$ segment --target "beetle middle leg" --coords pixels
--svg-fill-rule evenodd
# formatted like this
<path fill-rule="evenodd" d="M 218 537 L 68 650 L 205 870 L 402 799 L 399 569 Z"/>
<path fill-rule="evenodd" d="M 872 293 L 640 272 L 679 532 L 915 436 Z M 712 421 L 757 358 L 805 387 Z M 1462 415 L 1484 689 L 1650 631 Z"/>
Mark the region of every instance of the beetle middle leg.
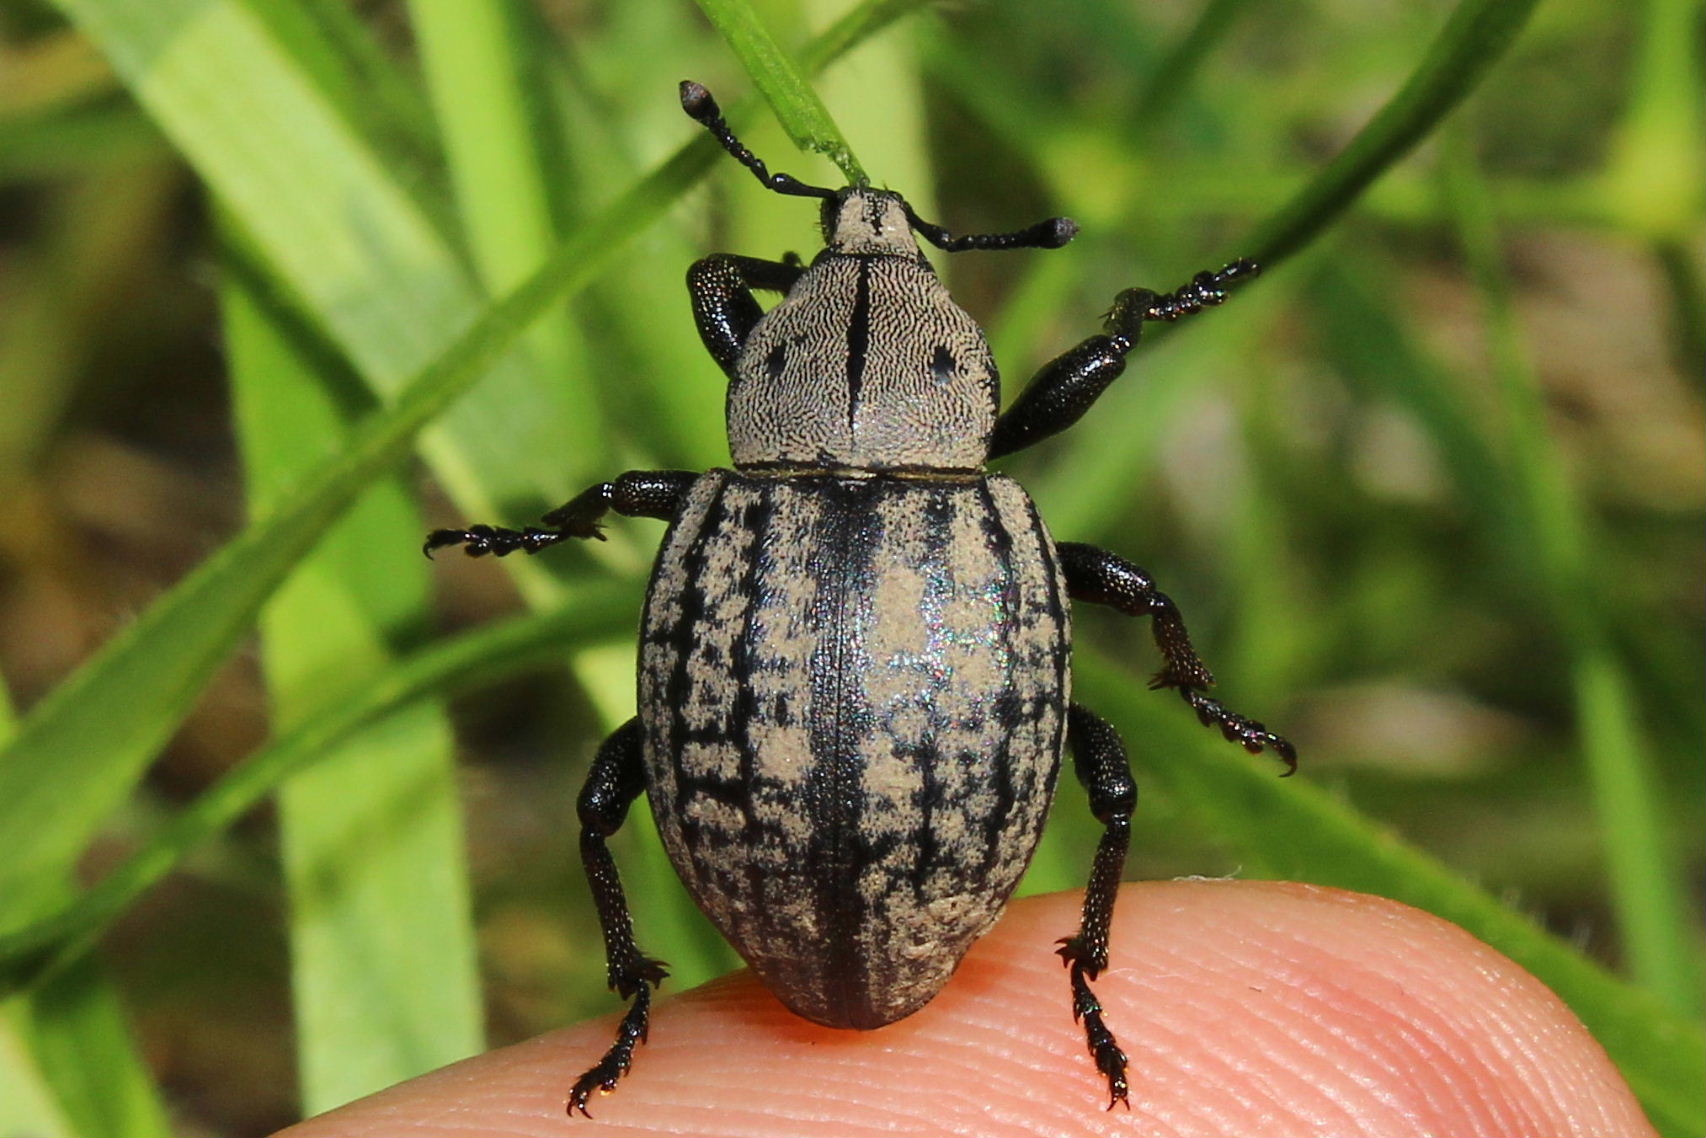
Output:
<path fill-rule="evenodd" d="M 1148 572 L 1114 554 L 1083 543 L 1062 543 L 1057 547 L 1070 595 L 1076 600 L 1109 605 L 1131 616 L 1151 616 L 1153 636 L 1165 663 L 1149 684 L 1152 689 L 1174 688 L 1194 710 L 1203 725 L 1219 727 L 1224 737 L 1254 754 L 1271 749 L 1287 766 L 1287 775 L 1297 768 L 1296 750 L 1288 740 L 1267 730 L 1261 722 L 1248 719 L 1204 694 L 1204 689 L 1215 684 L 1213 675 L 1197 656 L 1175 602 L 1156 588 Z"/>
<path fill-rule="evenodd" d="M 1005 413 L 999 417 L 992 433 L 988 457 L 993 459 L 1027 447 L 1075 424 L 1113 380 L 1125 371 L 1126 356 L 1137 346 L 1146 322 L 1171 322 L 1224 302 L 1230 289 L 1260 274 L 1256 263 L 1240 259 L 1215 272 L 1201 272 L 1175 292 L 1161 294 L 1139 287 L 1120 292 L 1104 320 L 1104 334 L 1091 336 L 1042 367 Z"/>
<path fill-rule="evenodd" d="M 1128 1104 L 1127 1058 L 1103 1020 L 1103 1008 L 1089 985 L 1107 965 L 1111 917 L 1123 871 L 1130 837 L 1130 821 L 1138 797 L 1123 744 L 1112 726 L 1079 704 L 1070 705 L 1067 736 L 1077 778 L 1088 792 L 1093 813 L 1105 828 L 1096 852 L 1078 933 L 1061 941 L 1058 953 L 1070 970 L 1074 1017 L 1084 1024 L 1089 1051 L 1108 1084 L 1111 1108 L 1118 1101 Z"/>
<path fill-rule="evenodd" d="M 626 898 L 606 838 L 620 828 L 632 803 L 645 790 L 640 722 L 632 718 L 605 740 L 592 764 L 576 805 L 581 826 L 580 851 L 598 916 L 606 952 L 608 985 L 623 998 L 633 1001 L 618 1028 L 616 1040 L 599 1062 L 576 1080 L 568 1098 L 568 1112 L 590 1116 L 585 1106 L 593 1090 L 609 1093 L 630 1068 L 634 1048 L 647 1037 L 651 989 L 668 976 L 662 963 L 642 955 L 636 944 Z"/>

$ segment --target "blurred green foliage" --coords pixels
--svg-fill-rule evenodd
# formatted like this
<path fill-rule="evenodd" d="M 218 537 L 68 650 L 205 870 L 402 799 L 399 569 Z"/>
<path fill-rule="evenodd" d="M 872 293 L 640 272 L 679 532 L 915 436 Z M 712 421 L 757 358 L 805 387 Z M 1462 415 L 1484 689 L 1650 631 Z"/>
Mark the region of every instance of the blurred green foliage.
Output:
<path fill-rule="evenodd" d="M 676 81 L 705 81 L 771 167 L 832 181 L 745 93 L 775 97 L 794 137 L 844 138 L 866 171 L 957 232 L 1010 229 L 1062 212 L 1084 231 L 1066 251 L 936 257 L 957 296 L 987 327 L 1009 386 L 1089 331 L 1120 287 L 1171 287 L 1240 253 L 1272 253 L 1270 272 L 1223 311 L 1151 342 L 1080 427 L 1004 464 L 1032 489 L 1057 536 L 1107 544 L 1146 565 L 1181 604 L 1229 696 L 1300 743 L 1304 772 L 1287 784 L 1192 728 L 1182 707 L 1141 691 L 1149 651 L 1126 621 L 1084 614 L 1082 687 L 1126 730 L 1146 796 L 1131 872 L 1284 875 L 1388 893 L 1455 919 L 1538 972 L 1598 1031 L 1666 1133 L 1699 1133 L 1702 811 L 1706 308 L 1698 3 L 1530 6 L 1495 0 L 1391 9 L 1354 3 L 966 4 L 707 3 L 730 45 L 693 6 L 558 0 L 16 0 L 0 10 L 0 703 L 0 737 L 0 960 L 0 1133 L 258 1132 L 457 1056 L 614 1007 L 571 827 L 573 790 L 599 738 L 632 708 L 631 621 L 657 527 L 621 522 L 606 545 L 517 564 L 420 561 L 413 534 L 466 518 L 522 523 L 613 470 L 722 463 L 720 373 L 698 347 L 680 277 L 712 248 L 769 256 L 816 248 L 811 207 L 764 194 L 679 114 Z M 684 896 L 641 815 L 616 842 L 643 939 L 688 984 L 737 963 Z M 1081 885 L 1096 831 L 1069 780 L 1026 889 Z"/>

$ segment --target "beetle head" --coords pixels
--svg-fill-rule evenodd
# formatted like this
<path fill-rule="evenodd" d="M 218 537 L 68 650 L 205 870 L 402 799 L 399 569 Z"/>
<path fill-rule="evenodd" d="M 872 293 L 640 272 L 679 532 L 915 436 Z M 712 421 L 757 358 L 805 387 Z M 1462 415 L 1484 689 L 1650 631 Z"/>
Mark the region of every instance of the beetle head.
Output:
<path fill-rule="evenodd" d="M 750 170 L 769 189 L 786 195 L 822 198 L 822 218 L 826 247 L 832 252 L 916 257 L 918 252 L 914 231 L 944 251 L 955 252 L 970 249 L 1059 248 L 1077 234 L 1077 225 L 1068 218 L 1056 217 L 1011 233 L 954 236 L 942 227 L 922 220 L 900 194 L 859 184 L 838 190 L 809 185 L 785 173 L 774 173 L 732 133 L 708 89 L 690 79 L 679 84 L 682 109 L 712 133 L 729 153 Z"/>
<path fill-rule="evenodd" d="M 911 209 L 898 193 L 864 187 L 847 187 L 823 203 L 822 219 L 825 247 L 835 253 L 871 255 L 898 255 L 916 258 L 919 252 L 910 221 Z"/>

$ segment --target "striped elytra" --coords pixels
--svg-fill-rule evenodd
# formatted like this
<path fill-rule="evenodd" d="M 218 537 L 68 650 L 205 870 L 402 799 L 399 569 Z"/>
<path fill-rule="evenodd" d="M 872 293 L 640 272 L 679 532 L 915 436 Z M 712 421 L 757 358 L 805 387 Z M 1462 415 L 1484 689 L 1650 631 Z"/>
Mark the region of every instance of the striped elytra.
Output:
<path fill-rule="evenodd" d="M 672 861 L 704 910 L 782 1002 L 807 1019 L 834 1026 L 874 1028 L 916 1011 L 943 986 L 972 942 L 993 924 L 1031 856 L 1050 801 L 1062 750 L 1068 693 L 1069 629 L 1065 586 L 1048 533 L 1024 491 L 1009 478 L 970 474 L 912 478 L 750 474 L 715 469 L 694 482 L 665 540 L 652 578 L 643 621 L 639 698 L 649 799 Z"/>

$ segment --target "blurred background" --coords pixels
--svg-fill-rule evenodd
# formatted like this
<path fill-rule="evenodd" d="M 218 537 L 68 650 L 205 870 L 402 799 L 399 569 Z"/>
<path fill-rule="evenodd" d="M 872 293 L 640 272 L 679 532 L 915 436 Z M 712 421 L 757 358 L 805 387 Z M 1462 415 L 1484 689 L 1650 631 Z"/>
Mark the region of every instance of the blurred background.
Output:
<path fill-rule="evenodd" d="M 1179 603 L 1226 700 L 1298 744 L 1304 794 L 1418 848 L 1690 1020 L 1700 1014 L 1706 453 L 1699 3 L 1545 4 L 1467 101 L 1327 230 L 1222 309 L 1156 338 L 1079 428 L 1001 464 L 1029 487 L 1058 538 L 1103 544 L 1144 565 Z M 9 0 L 0 10 L 0 676 L 18 719 L 290 486 L 479 310 L 695 135 L 674 94 L 686 76 L 741 104 L 753 82 L 693 5 L 553 0 L 64 0 Z M 251 754 L 439 639 L 526 611 L 572 606 L 589 580 L 611 618 L 550 648 L 556 662 L 422 702 L 363 731 L 206 843 L 106 930 L 93 959 L 5 1006 L 0 1133 L 256 1134 L 465 1053 L 616 1009 L 575 849 L 572 799 L 598 740 L 632 711 L 633 623 L 659 524 L 617 520 L 608 543 L 517 566 L 417 555 L 426 528 L 478 520 L 518 525 L 617 470 L 722 464 L 722 376 L 697 344 L 682 275 L 713 249 L 767 257 L 819 247 L 812 205 L 774 197 L 725 159 L 545 320 L 293 578 L 136 781 L 123 773 L 78 874 L 98 881 Z M 1452 10 L 1446 3 L 1086 0 L 910 6 L 814 83 L 870 175 L 955 232 L 1014 229 L 1058 212 L 1083 228 L 1064 251 L 932 256 L 960 302 L 987 327 L 1010 397 L 1043 361 L 1089 334 L 1120 287 L 1172 288 L 1226 261 L 1399 90 Z M 1084 611 L 1079 640 L 1131 693 L 1118 712 L 1145 795 L 1128 876 L 1280 874 L 1356 885 L 1361 869 L 1308 851 L 1269 862 L 1216 821 L 1213 796 L 1152 768 L 1230 750 L 1142 681 L 1156 665 L 1145 627 Z M 638 816 L 617 842 L 643 944 L 689 985 L 739 963 L 694 911 Z M 1098 831 L 1069 778 L 1026 890 L 1081 887 Z M 775 170 L 835 182 L 754 104 L 741 133 Z M 805 45 L 847 6 L 774 0 L 756 6 L 783 45 Z"/>

